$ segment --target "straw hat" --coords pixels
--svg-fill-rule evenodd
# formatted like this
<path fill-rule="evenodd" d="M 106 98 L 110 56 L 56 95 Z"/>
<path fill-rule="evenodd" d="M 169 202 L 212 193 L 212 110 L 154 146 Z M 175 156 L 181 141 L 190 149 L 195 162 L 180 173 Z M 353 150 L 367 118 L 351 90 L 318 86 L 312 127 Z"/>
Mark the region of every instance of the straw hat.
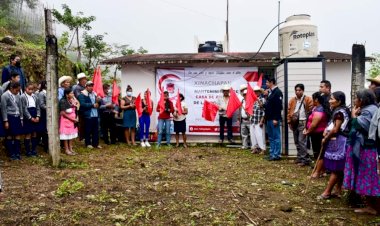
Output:
<path fill-rule="evenodd" d="M 221 90 L 226 91 L 226 90 L 230 90 L 231 87 L 228 85 L 224 85 L 221 89 Z"/>
<path fill-rule="evenodd" d="M 71 82 L 72 81 L 72 77 L 70 76 L 63 76 L 59 78 L 58 82 L 59 86 L 61 86 L 63 82 L 67 81 Z"/>
<path fill-rule="evenodd" d="M 253 89 L 254 91 L 258 91 L 263 92 L 263 89 L 258 86 L 254 86 Z"/>
<path fill-rule="evenodd" d="M 82 73 L 77 74 L 77 80 L 79 80 L 83 78 L 86 78 L 87 77 L 85 73 L 82 72 Z"/>
<path fill-rule="evenodd" d="M 241 84 L 240 87 L 240 91 L 245 90 L 243 89 L 247 89 L 247 84 Z"/>
<path fill-rule="evenodd" d="M 380 85 L 380 75 L 376 76 L 378 77 L 373 78 L 369 78 L 366 80 L 377 84 Z"/>
<path fill-rule="evenodd" d="M 91 81 L 87 81 L 85 85 L 86 87 L 89 86 L 94 85 L 94 83 L 90 80 Z"/>

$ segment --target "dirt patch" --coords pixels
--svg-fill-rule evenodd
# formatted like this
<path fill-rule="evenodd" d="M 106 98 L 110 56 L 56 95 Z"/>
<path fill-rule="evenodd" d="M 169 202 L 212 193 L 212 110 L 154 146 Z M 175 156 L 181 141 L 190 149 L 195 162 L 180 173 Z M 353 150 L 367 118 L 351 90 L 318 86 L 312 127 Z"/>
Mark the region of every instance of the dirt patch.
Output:
<path fill-rule="evenodd" d="M 73 157 L 63 156 L 63 162 L 59 168 L 53 168 L 49 165 L 48 156 L 44 153 L 38 158 L 25 158 L 21 161 L 9 162 L 3 153 L 1 168 L 4 181 L 5 196 L 0 202 L 0 225 L 7 225 L 145 225 L 364 225 L 377 224 L 380 219 L 366 215 L 356 215 L 342 200 L 336 199 L 321 201 L 315 199 L 323 190 L 328 178 L 323 178 L 312 183 L 306 196 L 301 193 L 305 189 L 310 168 L 297 166 L 289 160 L 270 162 L 263 160 L 263 156 L 251 154 L 247 151 L 225 148 L 192 148 L 186 149 L 164 148 L 158 151 L 154 149 L 131 148 L 125 145 L 109 146 L 102 150 L 89 151 L 78 148 L 79 155 Z"/>

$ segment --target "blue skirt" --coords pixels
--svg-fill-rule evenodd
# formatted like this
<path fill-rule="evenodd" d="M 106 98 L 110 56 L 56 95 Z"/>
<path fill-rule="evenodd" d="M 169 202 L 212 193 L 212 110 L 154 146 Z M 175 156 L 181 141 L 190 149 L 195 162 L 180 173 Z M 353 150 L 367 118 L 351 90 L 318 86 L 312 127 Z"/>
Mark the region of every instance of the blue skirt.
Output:
<path fill-rule="evenodd" d="M 35 123 L 28 119 L 24 118 L 23 131 L 24 131 L 23 134 L 30 134 L 37 131 L 38 123 Z M 27 109 L 31 116 L 33 118 L 37 117 L 37 109 L 34 107 L 30 107 L 32 108 L 27 108 Z"/>
<path fill-rule="evenodd" d="M 9 128 L 10 129 L 6 130 L 6 135 L 9 136 L 15 136 L 19 135 L 24 134 L 23 129 L 23 127 L 21 121 L 20 116 L 9 115 L 7 116 L 8 118 Z"/>
<path fill-rule="evenodd" d="M 124 110 L 123 117 L 123 127 L 128 128 L 136 128 L 136 122 L 137 120 L 136 115 L 136 111 L 134 110 Z"/>
<path fill-rule="evenodd" d="M 2 114 L 0 114 L 0 123 L 1 121 L 0 130 L 0 137 L 5 137 L 6 136 L 6 132 L 4 128 L 4 124 L 2 116 Z"/>
<path fill-rule="evenodd" d="M 38 124 L 37 125 L 37 132 L 46 133 L 47 131 L 47 115 L 46 110 L 42 109 L 41 110 L 40 114 L 40 119 Z"/>

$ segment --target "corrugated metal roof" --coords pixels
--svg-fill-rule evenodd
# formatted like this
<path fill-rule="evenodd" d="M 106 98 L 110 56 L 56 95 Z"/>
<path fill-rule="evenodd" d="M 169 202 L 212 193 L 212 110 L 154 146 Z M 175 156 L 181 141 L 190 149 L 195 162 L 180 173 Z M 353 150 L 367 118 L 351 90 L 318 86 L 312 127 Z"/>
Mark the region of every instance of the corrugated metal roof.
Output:
<path fill-rule="evenodd" d="M 269 63 L 273 61 L 273 59 L 279 56 L 278 52 L 262 52 L 257 54 L 252 52 L 237 52 L 233 53 L 184 53 L 162 54 L 137 54 L 119 57 L 102 61 L 102 64 L 180 64 L 197 63 L 220 62 L 231 62 L 229 63 L 238 62 L 267 62 Z M 340 53 L 336 52 L 324 51 L 320 54 L 325 57 L 327 62 L 351 62 L 351 54 Z M 371 61 L 374 59 L 367 56 L 366 61 Z"/>

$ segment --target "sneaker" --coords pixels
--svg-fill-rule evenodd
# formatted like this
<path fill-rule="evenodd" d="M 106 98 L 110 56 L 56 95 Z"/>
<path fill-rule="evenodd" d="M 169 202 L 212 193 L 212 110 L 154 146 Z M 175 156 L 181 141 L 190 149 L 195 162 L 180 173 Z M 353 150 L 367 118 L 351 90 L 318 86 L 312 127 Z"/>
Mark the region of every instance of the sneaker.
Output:
<path fill-rule="evenodd" d="M 146 148 L 147 147 L 151 147 L 151 146 L 147 140 L 145 143 Z"/>
<path fill-rule="evenodd" d="M 144 147 L 142 148 L 146 147 L 146 145 L 143 141 L 140 142 L 141 146 L 142 147 Z"/>
<path fill-rule="evenodd" d="M 103 147 L 99 145 L 95 148 L 100 149 L 104 148 Z"/>
<path fill-rule="evenodd" d="M 88 150 L 89 149 L 93 149 L 94 147 L 91 145 L 87 145 Z"/>

